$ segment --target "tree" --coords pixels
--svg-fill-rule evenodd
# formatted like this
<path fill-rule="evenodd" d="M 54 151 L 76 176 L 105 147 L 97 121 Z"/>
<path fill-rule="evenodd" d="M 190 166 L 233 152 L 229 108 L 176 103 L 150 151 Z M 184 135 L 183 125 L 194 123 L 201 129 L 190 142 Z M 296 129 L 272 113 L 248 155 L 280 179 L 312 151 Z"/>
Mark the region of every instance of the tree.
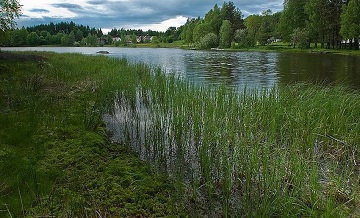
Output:
<path fill-rule="evenodd" d="M 221 10 L 220 14 L 222 21 L 227 20 L 231 23 L 231 28 L 230 37 L 233 38 L 233 36 L 236 30 L 244 28 L 244 22 L 242 18 L 243 16 L 240 10 L 235 6 L 233 2 L 229 1 L 231 2 L 224 2 L 222 7 Z"/>
<path fill-rule="evenodd" d="M 72 31 L 71 30 L 70 34 L 64 34 L 64 35 L 61 39 L 61 44 L 64 46 L 73 46 L 75 42 L 75 33 Z"/>
<path fill-rule="evenodd" d="M 115 28 L 114 28 L 107 34 L 113 37 L 119 37 L 120 36 L 118 30 Z"/>
<path fill-rule="evenodd" d="M 89 46 L 95 46 L 97 43 L 97 36 L 95 35 L 93 35 L 89 33 L 86 39 L 86 44 Z"/>
<path fill-rule="evenodd" d="M 309 47 L 309 42 L 308 37 L 309 39 L 309 34 L 306 30 L 305 28 L 296 28 L 291 36 L 292 38 L 292 42 L 295 49 L 296 45 L 298 48 L 304 49 Z"/>
<path fill-rule="evenodd" d="M 33 46 L 35 46 L 39 45 L 40 41 L 40 37 L 38 36 L 36 32 L 30 32 L 32 33 L 28 34 L 27 39 L 27 44 Z"/>
<path fill-rule="evenodd" d="M 310 36 L 311 38 L 315 43 L 315 47 L 317 47 L 317 42 L 321 40 L 321 45 L 322 49 L 324 46 L 325 36 L 327 31 L 328 21 L 326 13 L 326 10 L 322 10 L 326 4 L 328 0 L 314 0 L 310 1 L 307 1 L 306 5 L 305 6 L 305 11 L 308 16 L 308 20 L 306 23 L 306 27 L 309 31 Z"/>
<path fill-rule="evenodd" d="M 193 31 L 193 40 L 196 42 L 200 41 L 200 39 L 209 33 L 213 32 L 212 31 L 212 26 L 211 28 L 210 24 L 206 23 L 203 21 L 202 22 L 198 22 L 195 27 Z"/>
<path fill-rule="evenodd" d="M 196 19 L 192 18 L 194 19 L 188 19 L 186 23 L 183 28 L 183 30 L 181 34 L 181 38 L 187 43 L 189 44 L 194 42 L 193 38 L 193 34 L 196 23 L 200 21 L 200 18 Z"/>
<path fill-rule="evenodd" d="M 244 21 L 244 25 L 246 26 L 247 32 L 248 37 L 252 40 L 254 45 L 255 45 L 258 40 L 259 34 L 260 29 L 262 24 L 262 17 L 259 15 L 249 15 Z"/>
<path fill-rule="evenodd" d="M 267 11 L 262 12 L 262 22 L 259 30 L 258 39 L 258 40 L 262 46 L 268 43 L 269 39 L 273 36 L 272 34 L 275 28 L 272 19 L 272 12 L 271 10 L 267 10 Z"/>
<path fill-rule="evenodd" d="M 251 47 L 255 46 L 255 41 L 249 34 L 248 30 L 246 29 L 239 29 L 235 31 L 235 34 L 234 39 L 236 43 L 238 43 L 236 47 L 240 48 L 244 48 Z"/>
<path fill-rule="evenodd" d="M 229 48 L 231 46 L 232 36 L 232 25 L 230 21 L 229 20 L 225 20 L 222 22 L 222 26 L 221 26 L 219 35 L 220 47 L 225 48 Z"/>
<path fill-rule="evenodd" d="M 212 29 L 212 31 L 211 32 L 215 33 L 217 35 L 219 34 L 220 28 L 222 24 L 221 9 L 217 6 L 219 5 L 215 4 L 214 8 L 209 11 L 205 16 L 205 20 L 204 18 L 205 23 L 208 23 Z"/>
<path fill-rule="evenodd" d="M 21 13 L 21 6 L 18 0 L 2 0 L 0 3 L 0 30 L 5 32 L 6 30 L 14 28 L 16 24 L 15 19 L 19 17 Z"/>
<path fill-rule="evenodd" d="M 21 9 L 18 0 L 1 0 L 0 3 L 0 44 L 8 38 L 7 35 L 9 34 L 6 34 L 7 30 L 12 29 L 14 28 L 16 24 L 15 19 L 19 17 L 21 13 Z"/>
<path fill-rule="evenodd" d="M 305 28 L 305 23 L 307 19 L 307 17 L 305 11 L 305 5 L 306 1 L 300 0 L 285 0 L 284 3 L 284 9 L 281 18 L 280 23 L 280 27 L 283 38 L 286 41 L 291 41 L 291 35 L 296 28 Z"/>
<path fill-rule="evenodd" d="M 75 32 L 75 40 L 76 42 L 80 42 L 83 38 L 83 32 L 79 29 L 78 28 Z"/>
<path fill-rule="evenodd" d="M 57 33 L 57 34 L 52 36 L 50 40 L 50 43 L 53 44 L 61 44 L 61 41 L 62 37 L 66 34 L 62 33 Z"/>
<path fill-rule="evenodd" d="M 17 29 L 9 32 L 9 40 L 8 45 L 15 46 L 19 46 L 26 45 L 27 41 L 26 42 L 28 34 L 28 33 L 26 29 L 24 28 L 20 29 Z"/>
<path fill-rule="evenodd" d="M 349 4 L 346 6 L 345 4 L 343 7 L 343 11 L 341 15 L 341 27 L 340 32 L 342 36 L 346 39 L 354 39 L 355 49 L 359 49 L 360 26 L 360 0 L 350 0 Z"/>

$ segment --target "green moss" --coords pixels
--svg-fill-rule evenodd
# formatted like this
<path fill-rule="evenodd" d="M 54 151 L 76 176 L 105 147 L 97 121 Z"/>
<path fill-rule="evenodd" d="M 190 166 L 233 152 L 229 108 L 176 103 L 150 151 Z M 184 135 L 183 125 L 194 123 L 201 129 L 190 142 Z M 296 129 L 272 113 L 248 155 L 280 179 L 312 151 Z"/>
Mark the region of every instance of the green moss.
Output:
<path fill-rule="evenodd" d="M 0 60 L 2 70 L 0 76 L 0 112 L 0 217 L 39 216 L 74 217 L 91 216 L 113 216 L 117 217 L 136 216 L 159 217 L 178 213 L 169 197 L 172 187 L 166 177 L 155 174 L 147 164 L 139 160 L 129 149 L 117 144 L 111 144 L 101 119 L 104 99 L 101 90 L 102 73 L 117 73 L 118 69 L 129 68 L 125 61 L 114 61 L 101 57 L 87 57 L 80 55 L 64 55 L 35 53 L 39 55 L 44 55 L 49 58 L 44 63 L 7 61 Z"/>

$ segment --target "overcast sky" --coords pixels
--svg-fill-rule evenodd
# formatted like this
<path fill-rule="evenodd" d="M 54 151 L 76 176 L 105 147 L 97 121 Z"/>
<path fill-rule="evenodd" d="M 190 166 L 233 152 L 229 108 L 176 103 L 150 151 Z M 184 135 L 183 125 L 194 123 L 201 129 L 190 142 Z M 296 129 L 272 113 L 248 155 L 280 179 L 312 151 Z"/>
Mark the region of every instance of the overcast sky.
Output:
<path fill-rule="evenodd" d="M 73 21 L 77 24 L 89 25 L 89 27 L 102 28 L 104 33 L 113 28 L 138 29 L 149 30 L 164 31 L 171 26 L 179 27 L 185 23 L 188 17 L 192 18 L 200 16 L 203 17 L 216 4 L 222 6 L 224 0 L 157 0 L 153 1 L 147 0 L 54 0 L 20 0 L 23 15 L 17 21 L 18 27 L 26 26 L 32 26 L 40 24 L 47 24 L 51 22 L 57 23 L 62 21 L 67 22 Z M 258 14 L 265 10 L 271 9 L 274 13 L 283 9 L 283 0 L 233 0 L 235 6 L 239 8 L 245 17 L 251 14 Z"/>

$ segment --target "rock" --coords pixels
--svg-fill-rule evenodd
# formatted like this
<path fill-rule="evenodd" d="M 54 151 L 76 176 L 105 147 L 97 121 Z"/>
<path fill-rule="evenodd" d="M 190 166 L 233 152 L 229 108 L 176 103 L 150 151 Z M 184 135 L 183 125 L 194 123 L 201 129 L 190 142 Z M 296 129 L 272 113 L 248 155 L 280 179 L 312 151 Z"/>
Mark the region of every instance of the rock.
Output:
<path fill-rule="evenodd" d="M 107 51 L 99 51 L 95 53 L 102 54 L 109 54 L 109 52 Z"/>

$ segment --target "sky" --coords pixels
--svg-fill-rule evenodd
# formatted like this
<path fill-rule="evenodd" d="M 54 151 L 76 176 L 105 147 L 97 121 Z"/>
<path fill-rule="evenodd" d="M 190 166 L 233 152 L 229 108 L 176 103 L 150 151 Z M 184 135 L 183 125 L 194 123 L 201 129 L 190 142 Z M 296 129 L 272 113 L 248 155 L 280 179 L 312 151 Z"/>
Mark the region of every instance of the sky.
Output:
<path fill-rule="evenodd" d="M 101 28 L 104 34 L 114 28 L 119 29 L 123 28 L 128 29 L 141 29 L 145 31 L 150 29 L 156 31 L 165 31 L 170 27 L 178 27 L 182 25 L 186 22 L 187 18 L 202 17 L 217 4 L 221 7 L 225 0 L 157 0 L 153 1 L 145 0 L 52 0 L 19 0 L 22 7 L 22 16 L 16 21 L 19 28 L 23 26 L 27 27 L 42 24 L 48 24 L 51 22 L 55 23 L 72 21 L 76 23 L 91 27 Z M 283 7 L 283 0 L 233 0 L 235 6 L 239 8 L 245 17 L 252 14 L 259 14 L 263 11 L 270 9 L 274 12 L 282 11 Z"/>

